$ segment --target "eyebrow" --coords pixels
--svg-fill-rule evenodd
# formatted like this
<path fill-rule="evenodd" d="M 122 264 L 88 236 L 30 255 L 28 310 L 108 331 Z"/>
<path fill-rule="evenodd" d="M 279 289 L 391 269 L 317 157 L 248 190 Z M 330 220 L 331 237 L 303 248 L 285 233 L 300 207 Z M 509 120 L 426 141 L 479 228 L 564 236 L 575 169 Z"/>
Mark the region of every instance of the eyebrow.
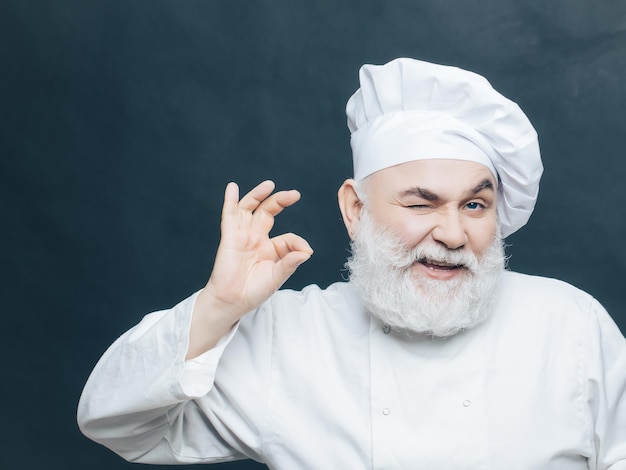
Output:
<path fill-rule="evenodd" d="M 489 189 L 494 190 L 494 186 L 492 182 L 492 181 L 487 178 L 485 178 L 482 182 L 472 189 L 472 194 L 476 194 L 480 192 L 485 189 Z"/>
<path fill-rule="evenodd" d="M 402 192 L 400 195 L 404 197 L 409 196 L 416 196 L 428 201 L 436 201 L 440 199 L 440 196 L 433 192 L 427 189 L 419 187 L 414 187 L 409 189 Z M 468 192 L 474 195 L 486 189 L 494 190 L 494 186 L 491 180 L 486 178 Z"/>

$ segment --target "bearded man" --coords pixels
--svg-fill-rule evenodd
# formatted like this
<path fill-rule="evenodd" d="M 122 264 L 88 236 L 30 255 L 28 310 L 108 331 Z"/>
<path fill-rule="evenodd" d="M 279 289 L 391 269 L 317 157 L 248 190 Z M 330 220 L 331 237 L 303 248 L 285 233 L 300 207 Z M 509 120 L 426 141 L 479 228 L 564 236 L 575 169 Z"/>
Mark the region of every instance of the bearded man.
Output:
<path fill-rule="evenodd" d="M 626 469 L 626 341 L 601 305 L 587 294 L 563 282 L 505 271 L 503 239 L 526 223 L 534 207 L 542 168 L 536 133 L 518 106 L 495 91 L 484 78 L 461 69 L 399 58 L 382 66 L 365 65 L 360 71 L 360 88 L 350 99 L 347 107 L 355 174 L 338 191 L 339 204 L 352 244 L 349 281 L 322 289 L 310 285 L 300 292 L 277 289 L 313 253 L 306 240 L 292 233 L 269 238 L 275 216 L 299 199 L 298 191 L 274 191 L 273 183 L 266 180 L 240 199 L 235 183 L 227 185 L 223 204 L 222 237 L 211 276 L 205 288 L 169 310 L 152 313 L 112 345 L 93 371 L 79 403 L 79 423 L 84 433 L 131 461 L 151 463 L 205 463 L 251 458 L 276 469 Z"/>

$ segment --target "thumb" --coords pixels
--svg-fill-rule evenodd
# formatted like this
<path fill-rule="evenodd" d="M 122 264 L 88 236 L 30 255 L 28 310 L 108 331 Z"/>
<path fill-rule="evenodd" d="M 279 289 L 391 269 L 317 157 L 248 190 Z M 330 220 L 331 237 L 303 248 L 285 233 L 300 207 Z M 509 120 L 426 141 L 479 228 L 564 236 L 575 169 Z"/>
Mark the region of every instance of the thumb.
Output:
<path fill-rule="evenodd" d="M 275 264 L 274 271 L 275 278 L 278 280 L 281 286 L 295 271 L 298 267 L 309 259 L 312 255 L 312 251 L 295 251 L 287 254 L 279 261 Z"/>

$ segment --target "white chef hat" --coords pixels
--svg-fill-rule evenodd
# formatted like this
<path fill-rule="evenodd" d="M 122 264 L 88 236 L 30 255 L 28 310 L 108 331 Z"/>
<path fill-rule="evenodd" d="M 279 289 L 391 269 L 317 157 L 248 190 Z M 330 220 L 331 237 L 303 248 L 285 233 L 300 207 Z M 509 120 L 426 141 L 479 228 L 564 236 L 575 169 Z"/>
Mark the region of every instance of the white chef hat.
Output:
<path fill-rule="evenodd" d="M 543 170 L 536 131 L 518 105 L 501 95 L 480 75 L 454 67 L 439 65 L 408 58 L 400 58 L 383 65 L 364 65 L 359 72 L 360 88 L 348 101 L 346 109 L 351 137 L 355 180 L 359 181 L 376 171 L 410 161 L 426 159 L 458 159 L 478 162 L 489 168 L 498 181 L 498 215 L 502 225 L 503 236 L 508 236 L 526 224 L 533 210 L 538 193 L 539 181 Z"/>

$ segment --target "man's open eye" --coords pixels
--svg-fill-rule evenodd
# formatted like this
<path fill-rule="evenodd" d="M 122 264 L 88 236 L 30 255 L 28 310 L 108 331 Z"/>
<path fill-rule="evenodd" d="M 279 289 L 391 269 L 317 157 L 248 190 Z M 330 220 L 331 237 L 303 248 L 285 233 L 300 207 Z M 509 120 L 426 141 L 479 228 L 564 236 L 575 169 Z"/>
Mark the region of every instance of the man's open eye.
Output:
<path fill-rule="evenodd" d="M 466 206 L 468 209 L 473 210 L 481 209 L 485 207 L 483 204 L 476 202 L 469 202 Z"/>

